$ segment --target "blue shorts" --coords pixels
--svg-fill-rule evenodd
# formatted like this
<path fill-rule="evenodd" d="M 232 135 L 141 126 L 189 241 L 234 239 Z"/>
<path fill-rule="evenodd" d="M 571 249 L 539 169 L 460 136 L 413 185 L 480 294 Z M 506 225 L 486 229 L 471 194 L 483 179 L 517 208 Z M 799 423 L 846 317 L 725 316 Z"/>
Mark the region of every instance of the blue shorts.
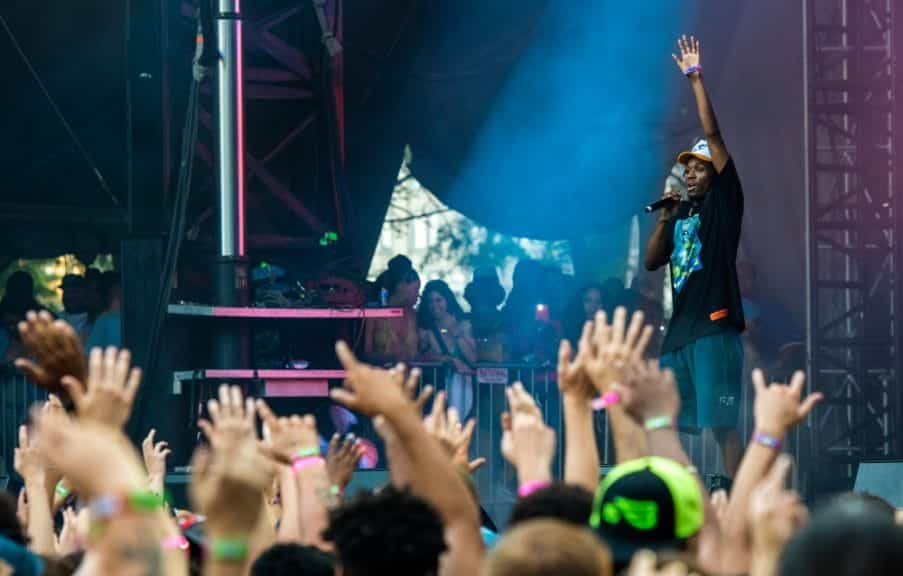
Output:
<path fill-rule="evenodd" d="M 673 370 L 678 385 L 682 405 L 678 423 L 682 430 L 693 432 L 703 429 L 722 428 L 736 428 L 739 415 L 744 354 L 740 334 L 733 329 L 700 338 L 674 351 L 661 356 L 661 366 Z"/>

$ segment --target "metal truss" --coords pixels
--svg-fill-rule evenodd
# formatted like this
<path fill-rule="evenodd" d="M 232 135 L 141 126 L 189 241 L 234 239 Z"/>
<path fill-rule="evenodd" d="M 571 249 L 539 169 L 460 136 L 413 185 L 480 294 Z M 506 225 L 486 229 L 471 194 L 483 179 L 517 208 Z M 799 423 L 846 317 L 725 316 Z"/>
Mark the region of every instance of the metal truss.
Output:
<path fill-rule="evenodd" d="M 248 240 L 251 250 L 295 250 L 318 245 L 318 240 L 329 231 L 341 231 L 343 220 L 341 211 L 342 127 L 341 92 L 341 55 L 329 59 L 320 41 L 321 35 L 312 4 L 308 2 L 262 2 L 244 4 L 245 135 L 247 180 Z M 201 125 L 209 132 L 198 139 L 198 160 L 207 165 L 202 172 L 208 181 L 216 176 L 206 168 L 213 166 L 215 149 L 212 138 L 215 122 L 213 101 L 203 101 L 200 117 Z M 191 229 L 212 233 L 215 219 L 210 208 L 193 214 Z M 328 24 L 341 39 L 341 0 L 328 0 L 325 7 L 330 17 Z M 193 26 L 194 8 L 191 2 L 182 2 L 181 11 L 185 23 Z"/>
<path fill-rule="evenodd" d="M 903 13 L 895 0 L 804 0 L 806 4 L 808 193 L 807 210 L 809 316 L 808 345 L 811 389 L 825 393 L 825 401 L 812 420 L 812 481 L 835 485 L 848 483 L 855 474 L 858 461 L 901 455 L 898 430 L 901 425 L 899 374 L 900 323 L 897 315 L 901 302 L 901 254 L 899 240 L 902 207 L 895 201 L 900 160 L 900 108 L 898 95 L 899 67 L 894 58 L 894 46 L 899 44 Z"/>

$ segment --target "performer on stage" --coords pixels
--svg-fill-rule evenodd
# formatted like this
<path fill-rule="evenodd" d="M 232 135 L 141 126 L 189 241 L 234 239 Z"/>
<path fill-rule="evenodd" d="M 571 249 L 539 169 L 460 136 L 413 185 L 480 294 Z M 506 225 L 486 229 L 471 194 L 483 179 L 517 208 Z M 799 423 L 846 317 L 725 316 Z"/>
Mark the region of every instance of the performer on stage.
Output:
<path fill-rule="evenodd" d="M 745 326 L 738 280 L 735 266 L 743 212 L 743 194 L 738 174 L 720 133 L 713 108 L 704 86 L 698 40 L 684 36 L 678 40 L 681 55 L 673 57 L 680 70 L 688 79 L 696 99 L 699 116 L 705 137 L 677 158 L 685 167 L 689 201 L 681 201 L 680 192 L 670 191 L 663 196 L 672 201 L 661 211 L 659 220 L 647 244 L 645 267 L 652 271 L 670 263 L 673 313 L 662 347 L 662 365 L 673 370 L 680 389 L 682 405 L 678 426 L 690 430 L 711 429 L 720 449 L 727 474 L 733 476 L 739 463 L 741 448 L 736 428 L 741 394 L 743 351 L 740 335 Z"/>

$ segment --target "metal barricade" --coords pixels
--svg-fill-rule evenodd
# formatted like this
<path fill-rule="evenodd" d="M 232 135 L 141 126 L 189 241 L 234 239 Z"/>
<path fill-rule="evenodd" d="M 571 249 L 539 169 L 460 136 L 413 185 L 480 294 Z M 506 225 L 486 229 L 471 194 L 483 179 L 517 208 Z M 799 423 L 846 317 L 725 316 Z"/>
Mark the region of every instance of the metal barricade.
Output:
<path fill-rule="evenodd" d="M 28 381 L 25 376 L 16 370 L 11 364 L 3 363 L 0 367 L 0 460 L 0 482 L 7 481 L 14 473 L 14 452 L 18 442 L 18 427 L 27 421 L 29 412 L 32 406 L 38 403 L 46 401 L 47 393 Z"/>
<path fill-rule="evenodd" d="M 484 456 L 488 462 L 473 475 L 482 504 L 491 517 L 500 525 L 506 522 L 517 496 L 516 471 L 504 459 L 501 453 L 501 414 L 508 410 L 505 389 L 518 380 L 534 398 L 542 410 L 545 422 L 557 432 L 557 448 L 553 466 L 553 476 L 561 477 L 563 470 L 563 456 L 562 409 L 557 384 L 555 365 L 515 364 L 480 364 L 475 367 L 472 374 L 460 374 L 452 367 L 440 364 L 422 364 L 414 364 L 422 370 L 421 387 L 432 384 L 436 392 L 445 391 L 448 397 L 448 404 L 457 408 L 464 423 L 473 417 L 477 422 L 470 450 L 471 459 Z"/>

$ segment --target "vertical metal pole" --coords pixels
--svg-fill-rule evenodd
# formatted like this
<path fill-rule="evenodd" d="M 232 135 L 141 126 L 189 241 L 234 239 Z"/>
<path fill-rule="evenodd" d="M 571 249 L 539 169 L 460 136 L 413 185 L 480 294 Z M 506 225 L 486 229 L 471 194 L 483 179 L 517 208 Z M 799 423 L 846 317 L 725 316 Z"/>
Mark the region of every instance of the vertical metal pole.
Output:
<path fill-rule="evenodd" d="M 814 348 L 814 332 L 817 328 L 817 319 L 815 306 L 814 280 L 816 272 L 814 257 L 817 257 L 812 227 L 814 191 L 811 180 L 811 167 L 815 161 L 811 145 L 810 86 L 812 80 L 810 68 L 810 43 L 816 40 L 810 38 L 810 22 L 814 22 L 814 16 L 810 16 L 809 0 L 802 0 L 802 48 L 803 106 L 804 188 L 805 264 L 805 310 L 806 314 L 805 349 L 806 393 L 811 393 L 815 382 L 817 365 L 816 360 L 817 352 Z M 795 431 L 794 456 L 798 469 L 803 465 L 805 472 L 803 476 L 806 480 L 811 466 L 809 462 L 801 463 L 801 426 L 797 426 Z M 807 447 L 809 457 L 813 457 L 815 450 L 812 433 L 817 421 L 810 415 L 807 419 L 808 442 Z M 801 487 L 805 498 L 809 485 Z"/>
<path fill-rule="evenodd" d="M 243 40 L 241 0 L 216 0 L 215 22 L 217 51 L 219 58 L 217 72 L 217 156 L 219 235 L 218 258 L 214 266 L 215 300 L 218 305 L 247 306 L 248 290 L 245 233 L 245 172 L 244 155 Z M 247 367 L 247 337 L 241 321 L 222 323 L 222 330 L 218 331 L 214 359 L 217 367 L 226 368 Z"/>
<path fill-rule="evenodd" d="M 217 33 L 217 49 L 220 56 L 217 79 L 217 151 L 217 163 L 219 198 L 219 221 L 220 227 L 219 256 L 223 258 L 245 257 L 245 236 L 244 203 L 245 198 L 244 157 L 243 53 L 243 44 L 240 0 L 217 0 L 217 11 L 215 18 Z"/>

